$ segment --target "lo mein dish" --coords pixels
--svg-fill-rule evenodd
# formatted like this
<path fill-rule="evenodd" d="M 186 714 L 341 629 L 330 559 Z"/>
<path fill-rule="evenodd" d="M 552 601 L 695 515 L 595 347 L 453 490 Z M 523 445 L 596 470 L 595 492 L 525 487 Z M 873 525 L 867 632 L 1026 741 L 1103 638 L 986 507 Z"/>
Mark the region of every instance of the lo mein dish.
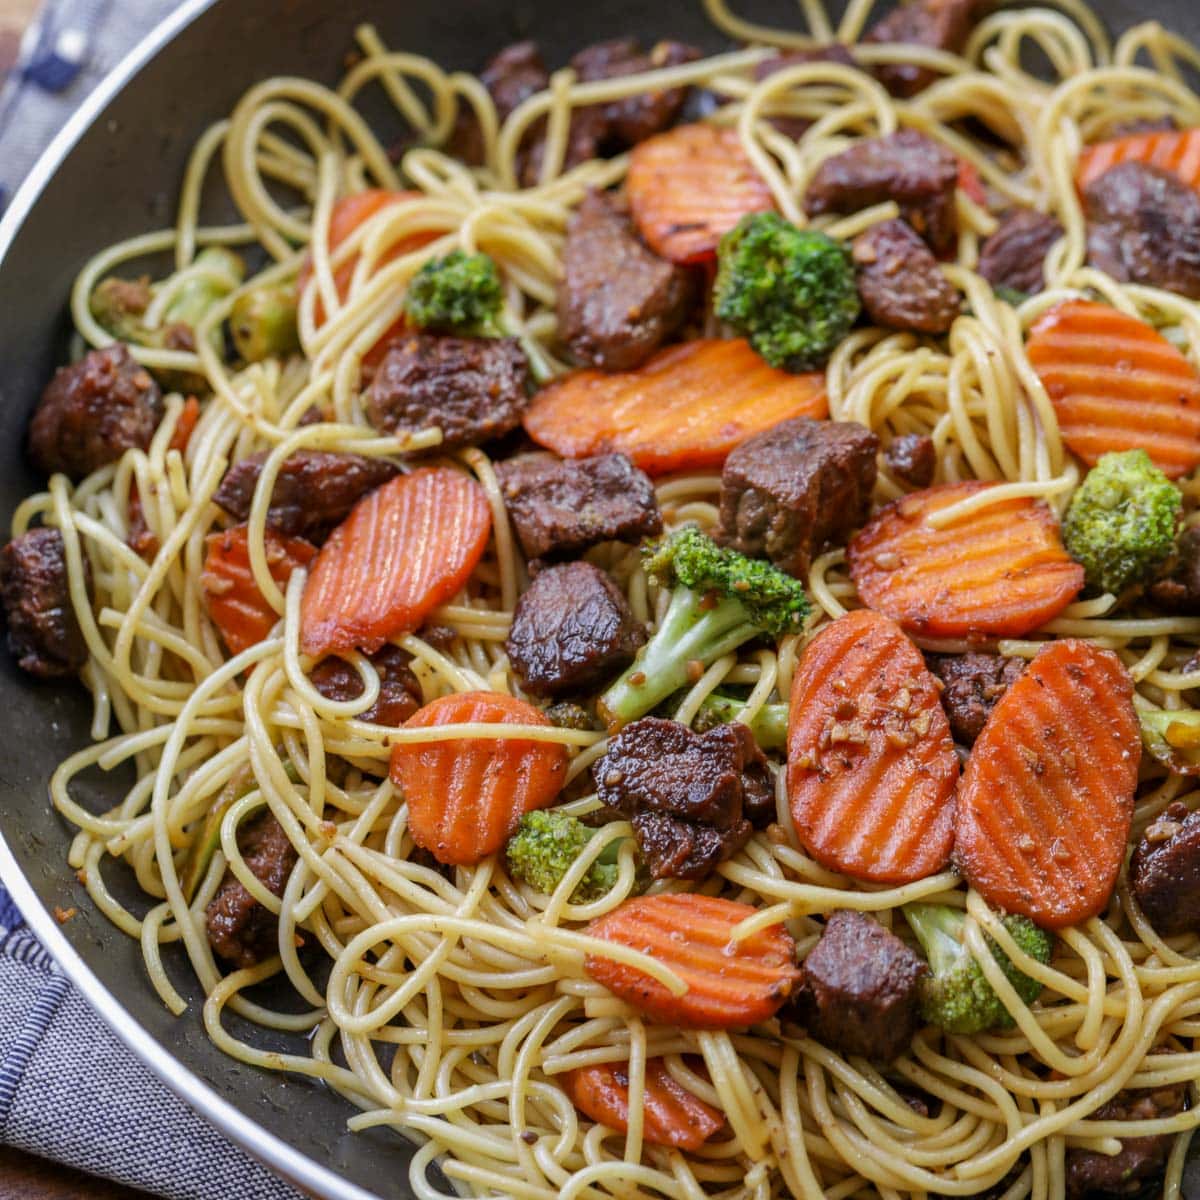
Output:
<path fill-rule="evenodd" d="M 764 29 L 707 0 L 728 52 L 616 40 L 548 65 L 533 42 L 501 49 L 476 77 L 387 46 L 369 26 L 340 85 L 267 78 L 195 144 L 173 226 L 101 251 L 81 271 L 71 301 L 78 346 L 36 406 L 28 449 L 49 482 L 16 510 L 0 576 L 11 650 L 35 677 L 79 677 L 94 699 L 93 743 L 57 768 L 49 796 L 76 833 L 67 859 L 96 908 L 142 946 L 148 983 L 177 1016 L 198 981 L 207 1035 L 234 1060 L 323 1082 L 358 1110 L 348 1123 L 415 1138 L 410 1187 L 423 1200 L 442 1195 L 434 1164 L 461 1194 L 531 1199 L 1178 1196 L 1200 1095 L 1200 511 L 1200 97 L 1189 84 L 1200 50 L 1150 21 L 1112 41 L 1083 0 L 1046 7 L 918 0 L 886 13 L 852 0 L 839 20 L 805 0 L 795 29 Z M 136 781 L 108 812 L 81 802 L 82 777 L 124 766 Z M 252 1028 L 293 1035 L 305 1053 L 260 1049 Z M 110 886 L 119 870 L 135 878 L 144 903 L 126 908 Z M 231 226 L 205 216 L 218 186 L 240 216 Z M 365 98 L 390 109 L 386 130 L 361 115 Z"/>

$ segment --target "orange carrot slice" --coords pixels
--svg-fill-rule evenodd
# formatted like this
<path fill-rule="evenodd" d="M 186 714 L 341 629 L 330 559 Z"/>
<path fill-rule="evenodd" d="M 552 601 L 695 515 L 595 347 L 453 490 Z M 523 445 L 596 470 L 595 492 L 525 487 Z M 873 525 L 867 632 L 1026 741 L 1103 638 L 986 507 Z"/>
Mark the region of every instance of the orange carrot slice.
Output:
<path fill-rule="evenodd" d="M 929 518 L 944 508 L 998 485 L 976 481 L 941 485 L 905 496 L 885 508 L 857 535 L 848 548 L 849 569 L 863 603 L 895 620 L 908 632 L 929 637 L 978 639 L 1021 636 L 1055 618 L 1084 587 L 1084 569 L 1071 559 L 1062 544 L 1057 518 L 1045 504 L 1024 497 L 995 503 L 940 529 L 929 523 Z"/>
<path fill-rule="evenodd" d="M 1091 467 L 1107 452 L 1142 448 L 1169 478 L 1180 478 L 1200 466 L 1200 376 L 1186 357 L 1148 324 L 1108 306 L 1087 301 L 1070 300 L 1049 311 L 1034 326 L 1025 350 L 1053 403 L 1065 444 Z"/>
<path fill-rule="evenodd" d="M 262 595 L 255 581 L 250 564 L 246 525 L 237 525 L 223 532 L 209 535 L 201 583 L 208 612 L 230 652 L 235 655 L 263 640 L 280 617 Z M 316 547 L 303 539 L 282 536 L 268 529 L 264 537 L 270 575 L 281 588 L 285 588 L 293 570 L 309 563 L 317 553 Z"/>
<path fill-rule="evenodd" d="M 395 744 L 390 761 L 390 778 L 408 802 L 409 829 L 416 844 L 445 864 L 470 866 L 498 851 L 513 834 L 522 814 L 550 805 L 562 788 L 568 761 L 567 749 L 559 743 L 514 739 L 464 738 L 450 741 Z M 479 692 L 444 696 L 421 709 L 403 725 L 407 729 L 474 723 L 544 726 L 551 724 L 539 710 L 516 698 L 498 693 Z"/>
<path fill-rule="evenodd" d="M 173 450 L 177 450 L 182 454 L 186 452 L 191 437 L 201 414 L 201 408 L 199 400 L 194 396 L 189 396 L 186 400 L 181 411 L 168 448 Z"/>
<path fill-rule="evenodd" d="M 672 1077 L 660 1057 L 646 1061 L 643 1097 L 643 1139 L 651 1144 L 695 1151 L 725 1125 L 723 1114 L 694 1095 Z M 563 1086 L 576 1108 L 592 1120 L 625 1134 L 628 1129 L 629 1103 L 629 1077 L 626 1063 L 606 1063 L 573 1070 L 562 1075 Z"/>
<path fill-rule="evenodd" d="M 1086 147 L 1081 153 L 1077 170 L 1077 185 L 1081 191 L 1111 168 L 1125 162 L 1138 162 L 1173 172 L 1194 188 L 1200 189 L 1200 129 L 1157 131 L 1126 136 Z"/>
<path fill-rule="evenodd" d="M 806 649 L 792 684 L 788 747 L 788 786 L 792 818 L 801 843 L 819 863 L 859 880 L 897 884 L 913 882 L 942 870 L 949 862 L 953 841 L 954 791 L 959 775 L 958 761 L 935 679 L 926 668 L 922 655 L 894 621 L 867 609 L 845 615 L 825 628 Z"/>
<path fill-rule="evenodd" d="M 772 194 L 746 155 L 736 131 L 702 124 L 684 125 L 641 142 L 632 152 L 626 183 L 631 213 L 644 239 L 655 252 L 677 263 L 696 263 L 714 259 L 720 238 L 735 226 L 744 215 L 775 208 Z"/>
<path fill-rule="evenodd" d="M 371 654 L 394 636 L 417 629 L 429 612 L 455 595 L 463 587 L 482 556 L 491 531 L 491 513 L 484 490 L 470 476 L 450 468 L 424 468 L 390 481 L 361 500 L 320 550 L 304 589 L 301 614 L 301 646 L 312 657 L 359 648 Z"/>
<path fill-rule="evenodd" d="M 771 1018 L 799 982 L 794 942 L 782 924 L 773 925 L 739 941 L 732 940 L 735 927 L 758 911 L 752 906 L 699 894 L 675 893 L 631 899 L 589 924 L 587 931 L 591 936 L 647 953 L 682 979 L 688 990 L 681 996 L 675 996 L 665 985 L 637 969 L 595 953 L 587 955 L 584 968 L 591 977 L 626 1002 L 662 1024 L 713 1030 L 748 1026 Z"/>
<path fill-rule="evenodd" d="M 1130 831 L 1141 748 L 1131 678 L 1115 654 L 1079 640 L 1060 640 L 1045 646 L 998 702 L 972 751 L 963 778 L 957 809 L 955 856 L 969 881 L 992 906 L 1026 915 L 1046 928 L 1062 928 L 1080 923 L 1104 909 L 1118 878 Z"/>
<path fill-rule="evenodd" d="M 584 370 L 573 373 L 537 393 L 523 421 L 533 440 L 565 457 L 584 457 L 608 451 L 622 451 L 650 475 L 685 469 L 719 468 L 736 445 L 788 418 L 825 416 L 828 412 L 823 373 L 793 375 L 768 366 L 744 340 L 698 340 L 685 342 L 659 352 L 637 371 L 618 373 Z"/>

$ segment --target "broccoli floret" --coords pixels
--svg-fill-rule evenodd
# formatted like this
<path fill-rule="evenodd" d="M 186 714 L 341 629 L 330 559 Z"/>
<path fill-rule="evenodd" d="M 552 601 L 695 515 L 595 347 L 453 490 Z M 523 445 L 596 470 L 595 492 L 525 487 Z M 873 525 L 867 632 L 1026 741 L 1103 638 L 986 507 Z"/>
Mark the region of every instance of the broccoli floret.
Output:
<path fill-rule="evenodd" d="M 1182 494 L 1152 462 L 1144 449 L 1104 454 L 1074 494 L 1063 522 L 1063 539 L 1069 554 L 1084 566 L 1089 585 L 1117 596 L 1129 585 L 1147 577 L 1171 552 L 1182 504 Z"/>
<path fill-rule="evenodd" d="M 757 352 L 771 365 L 797 371 L 822 367 L 862 310 L 851 255 L 845 246 L 818 231 L 797 228 L 772 211 L 745 216 L 721 241 L 719 249 L 719 266 L 715 287 L 715 310 L 718 317 L 746 335 Z"/>
<path fill-rule="evenodd" d="M 577 818 L 559 810 L 536 810 L 523 816 L 514 835 L 508 842 L 506 853 L 510 874 L 540 892 L 551 895 L 595 833 L 595 829 L 585 825 Z M 618 874 L 617 856 L 622 839 L 617 839 L 604 849 L 572 894 L 572 903 L 585 903 L 606 894 L 616 881 Z"/>
<path fill-rule="evenodd" d="M 1012 1027 L 1015 1022 L 987 980 L 983 970 L 962 941 L 966 917 L 964 910 L 936 904 L 911 903 L 903 906 L 906 919 L 924 949 L 932 972 L 921 982 L 921 1014 L 925 1020 L 955 1034 L 975 1034 L 987 1029 Z M 1049 963 L 1053 949 L 1053 938 L 1024 916 L 1009 914 L 1001 918 L 1003 926 L 1023 952 L 1042 964 Z M 991 938 L 985 940 L 996 962 L 1023 1002 L 1029 1005 L 1040 993 L 1043 985 L 1020 972 Z"/>
<path fill-rule="evenodd" d="M 764 704 L 750 723 L 749 727 L 760 747 L 765 750 L 780 750 L 786 745 L 789 714 L 789 704 L 780 702 Z M 745 706 L 745 701 L 717 693 L 713 693 L 705 699 L 692 723 L 692 728 L 697 732 L 703 733 L 720 725 L 729 724 L 737 719 Z"/>
<path fill-rule="evenodd" d="M 462 251 L 455 251 L 445 257 L 429 261 L 419 270 L 409 284 L 404 303 L 407 316 L 416 327 L 436 332 L 478 337 L 517 336 L 529 362 L 531 371 L 538 382 L 545 383 L 554 375 L 544 356 L 533 340 L 508 328 L 503 317 L 503 290 L 499 272 L 493 259 L 485 253 L 466 254 Z"/>
<path fill-rule="evenodd" d="M 597 706 L 612 728 L 619 727 L 647 713 L 675 691 L 687 685 L 696 662 L 705 667 L 759 634 L 781 635 L 799 631 L 812 608 L 799 581 L 770 564 L 721 547 L 695 527 L 685 527 L 658 543 L 649 543 L 642 549 L 646 574 L 659 585 L 673 589 L 668 608 L 659 627 L 628 670 L 605 693 Z"/>

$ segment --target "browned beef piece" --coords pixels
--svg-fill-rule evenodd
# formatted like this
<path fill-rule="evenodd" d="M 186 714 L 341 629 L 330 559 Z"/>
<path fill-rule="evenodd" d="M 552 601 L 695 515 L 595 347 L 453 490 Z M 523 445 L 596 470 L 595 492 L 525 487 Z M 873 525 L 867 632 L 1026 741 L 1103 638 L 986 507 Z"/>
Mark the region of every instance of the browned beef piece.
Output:
<path fill-rule="evenodd" d="M 501 124 L 525 99 L 549 87 L 549 75 L 536 42 L 522 41 L 506 47 L 488 61 L 478 77 L 491 95 Z M 471 106 L 460 102 L 455 125 L 446 149 L 450 155 L 470 165 L 480 165 L 484 160 L 484 145 L 479 123 Z"/>
<path fill-rule="evenodd" d="M 982 245 L 977 271 L 995 287 L 1005 287 L 1031 295 L 1042 291 L 1045 285 L 1044 262 L 1046 255 L 1063 234 L 1062 226 L 1053 216 L 1026 208 L 1016 208 L 1006 215 L 997 229 Z"/>
<path fill-rule="evenodd" d="M 395 727 L 402 724 L 422 706 L 422 692 L 418 680 L 409 667 L 411 656 L 399 647 L 387 644 L 369 658 L 380 676 L 380 693 L 375 703 L 356 718 L 365 722 Z M 310 674 L 310 680 L 317 691 L 328 699 L 340 702 L 350 701 L 361 695 L 363 689 L 360 675 L 346 660 L 331 655 L 318 663 Z"/>
<path fill-rule="evenodd" d="M 978 652 L 956 655 L 927 655 L 929 670 L 945 684 L 941 699 L 955 740 L 964 747 L 973 745 L 996 704 L 1008 688 L 1023 672 L 1025 663 L 1023 659 Z"/>
<path fill-rule="evenodd" d="M 579 561 L 541 569 L 518 601 L 505 647 L 511 663 L 528 691 L 542 696 L 581 692 L 606 680 L 630 663 L 645 640 L 645 630 L 633 616 L 625 598 L 606 573 L 589 563 Z"/>
<path fill-rule="evenodd" d="M 690 273 L 656 255 L 639 241 L 630 218 L 606 194 L 590 190 L 570 222 L 563 258 L 563 275 L 558 294 L 559 334 L 580 362 L 609 371 L 628 371 L 642 364 L 686 319 L 695 291 Z"/>
<path fill-rule="evenodd" d="M 529 365 L 516 339 L 467 338 L 413 334 L 395 342 L 386 354 L 365 396 L 367 418 L 376 429 L 388 434 L 413 433 L 436 425 L 443 433 L 442 449 L 479 444 L 514 430 L 528 404 Z"/>
<path fill-rule="evenodd" d="M 1091 263 L 1117 280 L 1161 288 L 1194 299 L 1200 298 L 1200 197 L 1174 173 L 1131 161 L 1112 168 L 1090 184 L 1084 191 L 1084 206 L 1088 221 L 1088 249 Z"/>
<path fill-rule="evenodd" d="M 1174 552 L 1160 572 L 1158 579 L 1149 586 L 1148 597 L 1156 606 L 1185 615 L 1200 615 L 1200 528 L 1190 527 L 1183 530 L 1177 539 Z"/>
<path fill-rule="evenodd" d="M 40 678 L 49 679 L 71 676 L 77 673 L 87 661 L 88 651 L 70 596 L 63 536 L 58 529 L 39 527 L 30 530 L 9 542 L 0 553 L 0 596 L 7 623 L 9 649 L 22 669 Z"/>
<path fill-rule="evenodd" d="M 903 129 L 887 136 L 858 142 L 845 151 L 822 162 L 806 193 L 805 206 L 809 216 L 830 212 L 851 213 L 892 199 L 900 206 L 902 218 L 940 255 L 952 248 L 956 232 L 955 195 L 959 171 L 958 159 L 947 147 L 916 130 Z"/>
<path fill-rule="evenodd" d="M 1067 1200 L 1090 1200 L 1102 1197 L 1133 1197 L 1143 1192 L 1147 1182 L 1161 1177 L 1174 1141 L 1174 1135 L 1165 1135 L 1121 1139 L 1122 1151 L 1114 1157 L 1073 1147 L 1066 1152 Z M 1089 1115 L 1088 1119 L 1102 1121 L 1135 1121 L 1159 1119 L 1179 1114 L 1186 1107 L 1186 1084 L 1178 1084 L 1155 1090 L 1128 1090 L 1120 1092 L 1111 1100 Z"/>
<path fill-rule="evenodd" d="M 767 823 L 774 810 L 774 787 L 766 761 L 746 725 L 724 725 L 699 734 L 676 722 L 647 716 L 626 726 L 610 743 L 605 755 L 593 768 L 593 776 L 601 802 L 631 819 L 642 856 L 654 878 L 701 878 L 741 848 L 752 833 L 752 822 Z"/>
<path fill-rule="evenodd" d="M 857 285 L 867 316 L 878 326 L 936 335 L 947 333 L 961 311 L 961 296 L 945 277 L 936 259 L 922 238 L 903 220 L 894 219 L 880 223 L 863 232 L 853 243 L 852 256 L 856 266 Z"/>
<path fill-rule="evenodd" d="M 935 445 L 932 438 L 926 435 L 908 434 L 893 439 L 884 452 L 884 464 L 892 475 L 916 488 L 926 488 L 933 482 L 937 466 Z"/>
<path fill-rule="evenodd" d="M 1129 881 L 1132 892 L 1151 924 L 1160 935 L 1169 937 L 1200 930 L 1200 812 L 1190 812 L 1186 805 L 1177 802 L 1172 804 L 1147 828 L 1132 857 L 1129 870 Z"/>
<path fill-rule="evenodd" d="M 963 50 L 972 28 L 977 0 L 914 0 L 910 3 L 902 3 L 868 30 L 863 39 L 864 43 L 901 43 L 958 53 Z M 914 96 L 939 78 L 939 73 L 913 63 L 879 64 L 873 72 L 889 92 L 898 97 L 907 98 Z"/>
<path fill-rule="evenodd" d="M 227 873 L 207 910 L 206 920 L 209 943 L 216 954 L 238 968 L 252 967 L 277 952 L 277 919 L 249 893 L 231 872 Z M 238 847 L 251 873 L 275 896 L 281 896 L 298 858 L 282 827 L 267 809 L 245 823 L 238 831 Z"/>
<path fill-rule="evenodd" d="M 302 450 L 289 456 L 282 465 L 276 479 L 267 516 L 267 526 L 283 534 L 318 541 L 345 518 L 358 501 L 397 474 L 397 467 L 386 460 L 349 454 Z M 262 452 L 241 460 L 228 469 L 213 497 L 216 503 L 240 523 L 248 519 L 255 491 L 267 454 Z"/>
<path fill-rule="evenodd" d="M 845 45 L 836 42 L 825 45 L 780 53 L 757 64 L 754 77 L 757 82 L 783 70 L 796 66 L 824 62 L 834 63 L 850 67 L 857 67 L 857 63 Z M 770 123 L 781 133 L 797 141 L 811 126 L 813 122 L 806 118 L 781 115 L 769 118 Z"/>
<path fill-rule="evenodd" d="M 928 968 L 917 953 L 871 917 L 851 910 L 837 910 L 829 916 L 821 937 L 803 963 L 804 980 L 792 1000 L 792 1016 L 805 1025 L 813 1038 L 844 1055 L 857 1055 L 885 1063 L 904 1052 L 919 1027 L 919 981 Z"/>
<path fill-rule="evenodd" d="M 728 545 L 751 557 L 763 557 L 797 577 L 806 576 L 813 557 L 825 546 L 844 540 L 867 517 L 877 472 L 878 438 L 865 427 L 853 422 L 814 421 L 800 418 L 785 421 L 745 442 L 731 453 L 724 466 L 720 498 L 720 537 Z"/>
<path fill-rule="evenodd" d="M 121 457 L 128 448 L 147 449 L 163 413 L 161 391 L 148 371 L 137 362 L 124 344 L 118 343 L 104 349 L 91 351 L 77 364 L 60 369 L 45 390 L 32 419 L 29 432 L 29 452 L 35 464 L 49 475 L 59 471 L 77 480 Z"/>
<path fill-rule="evenodd" d="M 662 520 L 651 480 L 623 454 L 613 453 L 575 460 L 560 460 L 541 453 L 520 456 L 497 464 L 497 474 L 502 494 L 524 554 L 530 559 L 576 555 L 599 542 L 614 540 L 632 542 L 661 533 Z"/>

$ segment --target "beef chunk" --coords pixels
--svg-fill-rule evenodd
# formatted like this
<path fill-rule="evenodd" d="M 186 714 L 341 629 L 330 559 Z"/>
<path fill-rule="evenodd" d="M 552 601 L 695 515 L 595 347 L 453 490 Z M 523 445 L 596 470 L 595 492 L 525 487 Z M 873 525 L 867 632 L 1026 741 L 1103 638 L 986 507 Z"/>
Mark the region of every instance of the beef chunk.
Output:
<path fill-rule="evenodd" d="M 941 699 L 954 739 L 963 746 L 973 745 L 996 704 L 1008 688 L 1023 672 L 1025 663 L 1023 659 L 978 652 L 971 652 L 960 655 L 927 655 L 929 670 L 945 684 Z"/>
<path fill-rule="evenodd" d="M 928 970 L 920 955 L 869 916 L 850 910 L 837 910 L 828 917 L 823 934 L 803 963 L 803 981 L 792 1001 L 792 1013 L 816 1040 L 844 1055 L 857 1055 L 881 1062 L 891 1061 L 905 1050 L 919 1027 L 919 980 Z"/>
<path fill-rule="evenodd" d="M 970 33 L 978 0 L 914 0 L 910 3 L 903 3 L 868 30 L 862 39 L 865 44 L 899 43 L 931 48 L 957 54 L 964 49 Z M 923 90 L 940 77 L 939 73 L 917 64 L 901 62 L 877 65 L 873 73 L 892 95 L 908 99 Z"/>
<path fill-rule="evenodd" d="M 936 472 L 936 449 L 932 438 L 926 435 L 908 434 L 895 437 L 884 452 L 884 464 L 892 475 L 917 488 L 927 488 L 932 482 Z"/>
<path fill-rule="evenodd" d="M 374 704 L 355 719 L 392 727 L 401 725 L 421 707 L 423 697 L 419 683 L 409 666 L 412 657 L 397 646 L 387 644 L 369 658 L 380 677 L 380 693 Z M 311 672 L 310 681 L 320 694 L 330 700 L 341 702 L 353 700 L 362 694 L 363 688 L 359 673 L 344 659 L 332 655 L 322 660 Z"/>
<path fill-rule="evenodd" d="M 487 62 L 479 77 L 491 96 L 501 123 L 522 103 L 531 96 L 549 87 L 549 74 L 537 45 L 531 41 L 522 41 L 506 47 Z M 456 115 L 456 122 L 446 149 L 450 155 L 470 165 L 481 165 L 486 157 L 481 128 L 472 107 L 461 102 Z"/>
<path fill-rule="evenodd" d="M 415 334 L 396 341 L 387 352 L 365 396 L 367 418 L 376 429 L 388 434 L 412 433 L 434 426 L 442 428 L 442 448 L 476 445 L 507 433 L 517 426 L 528 403 L 529 365 L 516 339 L 464 338 Z"/>
<path fill-rule="evenodd" d="M 845 151 L 822 162 L 806 193 L 805 206 L 809 216 L 830 212 L 851 213 L 892 199 L 900 206 L 902 218 L 939 254 L 951 250 L 956 232 L 955 195 L 959 171 L 958 159 L 948 148 L 916 130 L 903 129 L 887 136 L 858 142 Z"/>
<path fill-rule="evenodd" d="M 104 349 L 91 351 L 77 364 L 59 369 L 46 389 L 33 416 L 29 432 L 29 452 L 35 464 L 49 475 L 59 471 L 77 480 L 118 459 L 130 448 L 147 449 L 163 414 L 161 391 L 147 370 L 137 363 L 124 344 L 118 343 Z"/>
<path fill-rule="evenodd" d="M 655 255 L 638 240 L 631 220 L 604 193 L 590 191 L 570 223 L 563 259 L 564 274 L 558 294 L 559 333 L 577 358 L 589 365 L 608 371 L 630 370 L 640 365 L 685 321 L 694 291 L 688 271 Z"/>
<path fill-rule="evenodd" d="M 1044 262 L 1046 255 L 1063 234 L 1062 226 L 1053 216 L 1026 208 L 1017 208 L 1006 215 L 995 232 L 982 244 L 977 272 L 995 287 L 1005 287 L 1031 295 L 1042 291 L 1045 285 Z"/>
<path fill-rule="evenodd" d="M 1117 280 L 1165 289 L 1193 299 L 1200 298 L 1200 196 L 1172 172 L 1130 161 L 1112 168 L 1088 185 L 1084 192 L 1084 205 L 1089 224 L 1088 247 L 1091 263 Z"/>
<path fill-rule="evenodd" d="M 231 872 L 227 872 L 206 913 L 208 940 L 215 953 L 238 968 L 254 966 L 277 952 L 277 918 L 255 899 Z M 267 809 L 248 821 L 238 831 L 238 847 L 251 873 L 275 896 L 281 896 L 299 856 L 276 819 Z"/>
<path fill-rule="evenodd" d="M 1148 827 L 1134 851 L 1129 868 L 1129 879 L 1131 890 L 1150 923 L 1161 936 L 1170 937 L 1200 930 L 1200 812 L 1190 812 L 1184 803 L 1175 802 Z"/>
<path fill-rule="evenodd" d="M 1174 553 L 1161 570 L 1158 579 L 1149 586 L 1148 596 L 1155 605 L 1173 612 L 1189 615 L 1200 615 L 1200 528 L 1190 527 L 1183 530 L 1177 539 Z"/>
<path fill-rule="evenodd" d="M 843 539 L 867 517 L 876 477 L 877 436 L 857 423 L 792 419 L 748 440 L 731 453 L 724 466 L 720 496 L 721 536 L 725 543 L 750 556 L 763 557 L 798 578 L 806 575 L 816 552 Z"/>
<path fill-rule="evenodd" d="M 1122 1148 L 1119 1154 L 1111 1156 L 1073 1147 L 1066 1152 L 1067 1200 L 1103 1197 L 1132 1197 L 1142 1192 L 1147 1182 L 1161 1176 L 1174 1141 L 1174 1135 L 1167 1135 L 1121 1139 Z M 1177 1084 L 1155 1090 L 1125 1090 L 1089 1115 L 1088 1119 L 1100 1121 L 1138 1121 L 1165 1118 L 1182 1112 L 1186 1105 L 1186 1084 Z"/>
<path fill-rule="evenodd" d="M 578 692 L 600 683 L 630 663 L 645 640 L 644 628 L 634 619 L 625 598 L 606 573 L 588 563 L 579 561 L 541 569 L 518 601 L 505 647 L 510 661 L 528 691 L 541 696 Z"/>
<path fill-rule="evenodd" d="M 600 801 L 631 819 L 641 853 L 654 878 L 701 878 L 742 847 L 751 834 L 752 823 L 766 824 L 774 811 L 774 786 L 766 761 L 746 725 L 723 725 L 699 735 L 678 722 L 649 717 L 630 723 L 610 743 L 605 755 L 592 769 Z"/>
<path fill-rule="evenodd" d="M 948 281 L 925 242 L 902 220 L 894 219 L 877 224 L 864 232 L 853 242 L 852 255 L 856 268 L 858 290 L 866 312 L 873 323 L 889 328 L 937 335 L 947 333 L 961 310 L 961 296 Z"/>
<path fill-rule="evenodd" d="M 662 531 L 662 520 L 651 480 L 623 454 L 614 453 L 576 460 L 559 460 L 544 454 L 524 455 L 497 465 L 498 482 L 524 554 L 531 559 L 575 555 L 598 543 L 611 540 L 634 542 Z"/>
<path fill-rule="evenodd" d="M 282 465 L 276 479 L 267 516 L 267 527 L 287 536 L 302 536 L 312 541 L 318 541 L 345 518 L 358 501 L 397 474 L 397 468 L 386 460 L 349 454 L 302 450 L 289 456 Z M 262 452 L 241 460 L 228 469 L 213 497 L 214 501 L 238 522 L 248 520 L 255 491 L 267 454 Z"/>
<path fill-rule="evenodd" d="M 39 678 L 50 679 L 75 675 L 88 659 L 87 645 L 71 602 L 63 536 L 58 529 L 39 527 L 30 530 L 9 542 L 0 553 L 0 593 L 8 628 L 8 646 L 21 668 Z"/>

